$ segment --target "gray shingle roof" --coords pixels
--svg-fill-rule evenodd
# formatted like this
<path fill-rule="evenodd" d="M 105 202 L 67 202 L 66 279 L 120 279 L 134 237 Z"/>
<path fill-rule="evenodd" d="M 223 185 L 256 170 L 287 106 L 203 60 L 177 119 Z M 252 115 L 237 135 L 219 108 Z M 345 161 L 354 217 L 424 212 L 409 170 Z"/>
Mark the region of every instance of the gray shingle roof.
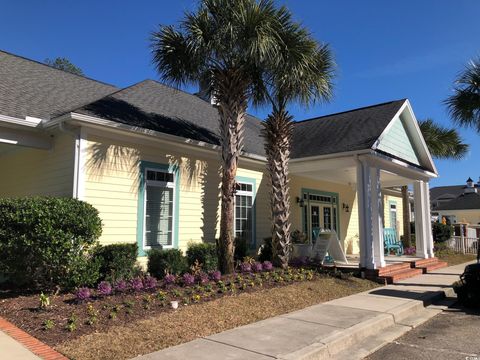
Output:
<path fill-rule="evenodd" d="M 455 199 L 439 204 L 439 206 L 435 208 L 435 211 L 444 210 L 464 210 L 473 209 L 480 210 L 480 194 L 472 192 L 470 193 L 462 194 Z"/>
<path fill-rule="evenodd" d="M 36 117 L 45 119 L 67 111 L 71 109 L 93 101 L 117 90 L 116 87 L 81 76 L 76 75 L 60 70 L 55 69 L 44 64 L 5 52 L 0 50 L 0 114 L 18 118 L 24 118 L 28 116 Z"/>
<path fill-rule="evenodd" d="M 292 158 L 304 157 L 368 149 L 370 149 L 404 103 L 406 99 L 403 99 L 339 113 L 302 121 L 296 123 L 293 140 Z"/>
<path fill-rule="evenodd" d="M 219 144 L 218 129 L 218 110 L 208 102 L 194 95 L 175 89 L 152 80 L 146 80 L 77 109 L 74 112 L 98 117 L 130 125 L 214 144 Z M 263 141 L 260 135 L 262 126 L 260 120 L 249 115 L 246 120 L 244 151 L 264 156 Z"/>
<path fill-rule="evenodd" d="M 215 107 L 197 96 L 175 89 L 152 80 L 146 80 L 121 90 L 113 86 L 80 76 L 52 68 L 41 63 L 0 51 L 0 114 L 22 118 L 29 116 L 44 118 L 54 117 L 72 111 L 95 116 L 130 125 L 215 144 L 219 144 L 218 131 L 218 113 Z M 296 158 L 359 150 L 370 149 L 388 124 L 406 100 L 399 100 L 303 121 L 295 123 L 292 148 L 292 158 Z M 261 120 L 249 115 L 246 122 L 244 151 L 250 153 L 264 156 Z"/>
<path fill-rule="evenodd" d="M 451 195 L 455 197 L 457 197 L 462 194 L 463 194 L 464 190 L 466 187 L 466 185 L 455 185 L 451 186 L 445 186 L 435 187 L 430 189 L 430 197 L 431 201 L 433 201 L 446 195 Z"/>

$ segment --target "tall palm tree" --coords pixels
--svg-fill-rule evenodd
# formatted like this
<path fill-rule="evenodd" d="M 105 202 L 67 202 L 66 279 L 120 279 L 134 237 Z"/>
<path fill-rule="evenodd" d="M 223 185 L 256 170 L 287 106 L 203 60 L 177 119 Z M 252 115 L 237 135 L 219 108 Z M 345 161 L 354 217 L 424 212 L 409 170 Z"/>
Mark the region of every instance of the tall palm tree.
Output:
<path fill-rule="evenodd" d="M 462 139 L 457 130 L 452 128 L 450 129 L 437 124 L 431 119 L 425 119 L 418 122 L 419 126 L 428 148 L 432 156 L 439 159 L 461 159 L 465 157 L 468 152 L 469 148 L 468 144 L 463 143 Z M 410 217 L 408 187 L 403 185 L 402 190 L 403 218 L 404 240 L 406 245 L 410 247 L 411 241 Z"/>
<path fill-rule="evenodd" d="M 445 100 L 449 112 L 454 121 L 460 125 L 475 128 L 477 132 L 480 132 L 480 58 L 470 61 L 462 73 L 458 76 L 454 90 L 454 94 Z"/>
<path fill-rule="evenodd" d="M 222 272 L 231 273 L 234 269 L 234 236 L 233 232 L 235 180 L 239 157 L 243 150 L 244 125 L 248 101 L 258 104 L 265 100 L 261 84 L 262 72 L 265 67 L 275 68 L 281 46 L 279 33 L 284 26 L 285 15 L 289 12 L 283 7 L 276 9 L 273 0 L 235 0 L 201 0 L 197 12 L 187 13 L 177 28 L 172 26 L 164 26 L 152 34 L 153 61 L 163 80 L 179 85 L 202 82 L 208 84 L 209 91 L 216 99 L 219 118 L 222 170 L 220 236 L 218 247 L 219 267 Z"/>
<path fill-rule="evenodd" d="M 265 148 L 271 188 L 271 202 L 273 257 L 275 265 L 287 268 L 290 252 L 290 219 L 289 171 L 288 167 L 293 127 L 292 117 L 287 110 L 288 102 L 297 101 L 305 105 L 318 100 L 322 101 L 329 100 L 332 94 L 332 81 L 334 64 L 330 50 L 327 45 L 319 45 L 304 28 L 288 19 L 289 24 L 280 35 L 284 45 L 279 55 L 279 65 L 265 72 L 266 95 L 272 106 L 272 110 L 264 123 L 263 135 L 265 139 Z"/>

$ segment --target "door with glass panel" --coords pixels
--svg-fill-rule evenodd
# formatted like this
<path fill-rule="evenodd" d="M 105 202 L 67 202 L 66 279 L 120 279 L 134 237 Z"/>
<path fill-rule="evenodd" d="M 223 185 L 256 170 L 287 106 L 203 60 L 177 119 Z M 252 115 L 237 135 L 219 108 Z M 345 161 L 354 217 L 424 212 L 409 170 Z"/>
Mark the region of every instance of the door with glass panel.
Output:
<path fill-rule="evenodd" d="M 144 248 L 146 249 L 162 247 L 165 248 L 173 247 L 174 211 L 174 195 L 175 189 L 174 178 L 174 174 L 164 170 L 150 169 L 146 169 L 145 199 L 144 240 Z"/>
<path fill-rule="evenodd" d="M 337 230 L 337 201 L 336 197 L 332 196 L 309 194 L 304 194 L 304 201 L 306 202 L 304 211 L 305 219 L 304 223 L 306 232 L 311 240 L 314 240 L 319 231 L 330 230 Z"/>

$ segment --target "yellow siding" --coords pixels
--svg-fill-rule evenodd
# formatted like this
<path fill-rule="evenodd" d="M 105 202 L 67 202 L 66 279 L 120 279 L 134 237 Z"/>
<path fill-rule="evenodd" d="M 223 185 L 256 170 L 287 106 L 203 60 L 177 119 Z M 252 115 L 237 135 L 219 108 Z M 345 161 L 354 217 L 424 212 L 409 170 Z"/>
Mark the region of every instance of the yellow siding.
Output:
<path fill-rule="evenodd" d="M 219 168 L 220 164 L 216 154 L 209 159 L 190 150 L 191 156 L 186 156 L 186 150 L 173 151 L 164 145 L 138 144 L 129 143 L 124 140 L 115 140 L 88 134 L 87 144 L 85 190 L 85 199 L 99 210 L 104 224 L 103 234 L 100 240 L 103 244 L 122 242 L 136 242 L 139 175 L 139 160 L 162 164 L 178 165 L 180 179 L 179 190 L 179 230 L 178 234 L 179 248 L 185 251 L 189 242 L 213 242 L 218 235 L 219 229 L 219 191 L 220 183 Z M 265 216 L 268 211 L 268 206 L 263 174 L 260 169 L 246 169 L 241 162 L 237 175 L 255 179 L 257 188 L 256 209 L 257 244 L 261 244 L 263 237 L 267 236 L 269 226 Z"/>
<path fill-rule="evenodd" d="M 72 196 L 73 192 L 74 154 L 75 141 L 72 136 L 66 134 L 62 134 L 55 137 L 53 150 L 42 150 L 30 148 L 18 147 L 14 147 L 11 152 L 0 154 L 0 167 L 2 170 L 2 174 L 0 178 L 0 196 L 5 197 L 13 197 L 39 195 L 60 196 Z"/>
<path fill-rule="evenodd" d="M 355 189 L 347 185 L 338 184 L 302 177 L 292 176 L 290 180 L 290 188 L 292 204 L 291 211 L 292 230 L 298 229 L 302 230 L 302 210 L 296 202 L 296 198 L 301 196 L 303 188 L 329 192 L 334 192 L 339 194 L 339 202 L 338 210 L 340 226 L 340 240 L 347 253 L 359 253 L 359 247 L 358 212 Z M 349 212 L 345 211 L 341 205 L 344 203 L 349 206 Z"/>
<path fill-rule="evenodd" d="M 403 235 L 403 204 L 401 196 L 388 195 L 384 195 L 384 226 L 388 228 L 392 227 L 390 214 L 389 207 L 391 201 L 396 202 L 397 212 L 397 229 L 399 236 Z"/>
<path fill-rule="evenodd" d="M 455 216 L 457 224 L 458 223 L 467 223 L 471 225 L 476 225 L 480 224 L 480 209 L 475 209 L 471 210 L 446 210 L 438 211 L 440 222 L 443 216 Z"/>

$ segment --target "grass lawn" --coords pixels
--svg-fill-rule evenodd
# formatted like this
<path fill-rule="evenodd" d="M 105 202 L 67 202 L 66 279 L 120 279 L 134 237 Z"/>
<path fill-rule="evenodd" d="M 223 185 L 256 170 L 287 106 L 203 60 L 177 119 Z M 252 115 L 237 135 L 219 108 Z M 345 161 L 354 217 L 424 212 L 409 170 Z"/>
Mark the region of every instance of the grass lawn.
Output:
<path fill-rule="evenodd" d="M 160 312 L 144 319 L 113 325 L 107 329 L 79 336 L 58 344 L 54 344 L 56 349 L 72 359 L 127 359 L 186 342 L 202 336 L 206 336 L 236 327 L 300 309 L 337 298 L 368 290 L 379 286 L 379 284 L 353 277 L 341 278 L 332 277 L 327 275 L 320 275 L 309 281 L 294 283 L 287 285 L 220 297 L 214 300 L 180 307 L 176 310 Z"/>
<path fill-rule="evenodd" d="M 476 260 L 476 255 L 468 254 L 455 253 L 455 252 L 445 250 L 441 250 L 436 253 L 435 256 L 439 258 L 439 260 L 447 262 L 449 266 L 451 266 L 467 262 L 474 260 Z"/>

